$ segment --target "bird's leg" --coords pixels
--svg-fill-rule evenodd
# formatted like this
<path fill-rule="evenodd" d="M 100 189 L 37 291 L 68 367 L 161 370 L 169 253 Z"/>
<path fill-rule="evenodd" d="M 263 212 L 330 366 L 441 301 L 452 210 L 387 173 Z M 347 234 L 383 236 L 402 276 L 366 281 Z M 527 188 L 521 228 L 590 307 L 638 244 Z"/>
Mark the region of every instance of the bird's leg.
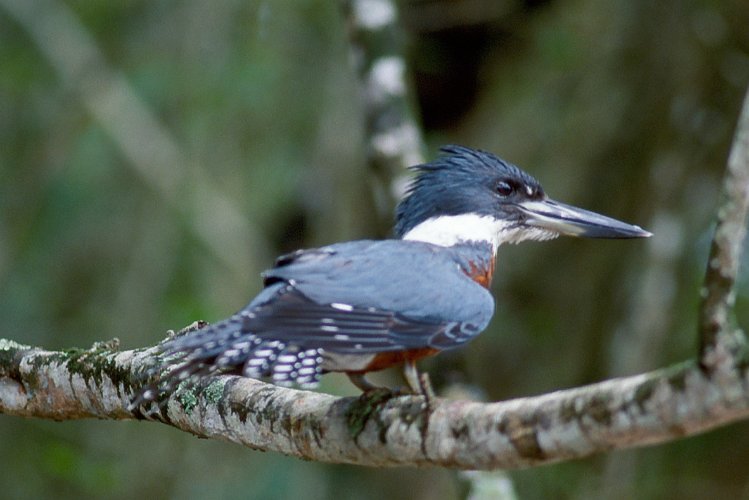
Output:
<path fill-rule="evenodd" d="M 365 374 L 361 373 L 355 373 L 347 372 L 346 374 L 351 382 L 358 388 L 364 392 L 367 392 L 379 389 L 383 389 L 382 388 L 371 383 L 365 378 Z"/>
<path fill-rule="evenodd" d="M 418 371 L 414 361 L 409 360 L 404 363 L 403 368 L 403 374 L 406 381 L 411 390 L 415 394 L 422 394 L 421 384 Z"/>
<path fill-rule="evenodd" d="M 424 396 L 428 405 L 435 398 L 435 394 L 428 376 L 426 373 L 421 374 L 419 373 L 414 360 L 407 360 L 403 366 L 403 373 L 407 383 L 414 394 L 416 394 Z"/>

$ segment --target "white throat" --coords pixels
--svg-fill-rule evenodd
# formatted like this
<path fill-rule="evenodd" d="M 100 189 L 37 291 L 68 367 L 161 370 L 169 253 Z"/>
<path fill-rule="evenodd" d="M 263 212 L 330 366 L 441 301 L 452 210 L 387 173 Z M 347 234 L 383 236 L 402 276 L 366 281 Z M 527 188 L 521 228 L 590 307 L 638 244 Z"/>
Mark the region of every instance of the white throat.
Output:
<path fill-rule="evenodd" d="M 527 240 L 546 240 L 554 238 L 559 234 L 540 228 L 524 227 L 513 226 L 507 222 L 491 216 L 472 214 L 451 215 L 430 218 L 414 227 L 403 236 L 404 240 L 420 241 L 447 247 L 466 242 L 486 242 L 491 244 L 494 254 L 500 245 L 506 243 L 517 243 Z"/>

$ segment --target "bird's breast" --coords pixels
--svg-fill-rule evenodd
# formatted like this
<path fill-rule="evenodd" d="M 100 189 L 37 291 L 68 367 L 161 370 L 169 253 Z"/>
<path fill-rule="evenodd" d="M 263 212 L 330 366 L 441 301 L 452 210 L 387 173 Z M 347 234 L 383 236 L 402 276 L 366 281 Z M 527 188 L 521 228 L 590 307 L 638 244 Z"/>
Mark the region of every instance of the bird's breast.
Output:
<path fill-rule="evenodd" d="M 462 273 L 478 284 L 487 289 L 490 288 L 495 268 L 496 254 L 496 250 L 489 241 L 470 241 L 455 246 L 450 249 L 453 261 L 457 263 Z"/>
<path fill-rule="evenodd" d="M 490 289 L 495 267 L 495 259 L 483 260 L 469 261 L 467 267 L 463 270 L 471 279 L 486 289 Z"/>

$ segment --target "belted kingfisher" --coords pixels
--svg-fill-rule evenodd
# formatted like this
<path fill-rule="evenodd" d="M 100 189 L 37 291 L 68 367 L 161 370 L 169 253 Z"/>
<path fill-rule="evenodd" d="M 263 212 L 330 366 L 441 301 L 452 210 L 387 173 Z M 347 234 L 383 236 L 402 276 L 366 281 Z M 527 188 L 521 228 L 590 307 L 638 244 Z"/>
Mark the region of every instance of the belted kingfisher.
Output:
<path fill-rule="evenodd" d="M 364 377 L 366 373 L 403 363 L 405 378 L 413 392 L 423 392 L 415 364 L 416 360 L 469 342 L 486 328 L 494 312 L 494 299 L 489 291 L 499 246 L 529 240 L 547 240 L 562 235 L 595 238 L 638 238 L 652 235 L 639 227 L 548 199 L 539 182 L 524 171 L 490 153 L 461 146 L 445 146 L 438 160 L 411 168 L 417 173 L 396 211 L 395 239 L 355 241 L 298 251 L 279 257 L 273 268 L 263 273 L 264 290 L 246 306 L 228 319 L 163 343 L 161 351 L 178 359 L 153 387 L 142 394 L 142 400 L 156 399 L 158 390 L 170 390 L 183 380 L 214 372 L 235 373 L 254 378 L 269 378 L 278 385 L 315 388 L 325 372 L 345 372 L 356 386 L 365 391 L 374 388 Z"/>

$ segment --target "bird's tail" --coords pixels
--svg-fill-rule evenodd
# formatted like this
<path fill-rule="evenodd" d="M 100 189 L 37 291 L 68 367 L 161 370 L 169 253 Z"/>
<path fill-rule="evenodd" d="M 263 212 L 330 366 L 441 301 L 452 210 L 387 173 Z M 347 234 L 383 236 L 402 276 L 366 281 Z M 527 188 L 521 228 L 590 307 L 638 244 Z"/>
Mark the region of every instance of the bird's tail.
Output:
<path fill-rule="evenodd" d="M 186 328 L 160 344 L 155 364 L 144 371 L 142 386 L 131 404 L 130 409 L 152 402 L 164 403 L 173 392 L 183 384 L 193 385 L 202 378 L 214 374 L 239 374 L 250 378 L 269 379 L 278 385 L 287 386 L 297 385 L 305 389 L 317 387 L 322 372 L 322 351 L 318 349 L 306 349 L 299 345 L 260 334 L 252 331 L 252 315 L 238 313 L 230 318 L 212 325 L 200 324 Z"/>

